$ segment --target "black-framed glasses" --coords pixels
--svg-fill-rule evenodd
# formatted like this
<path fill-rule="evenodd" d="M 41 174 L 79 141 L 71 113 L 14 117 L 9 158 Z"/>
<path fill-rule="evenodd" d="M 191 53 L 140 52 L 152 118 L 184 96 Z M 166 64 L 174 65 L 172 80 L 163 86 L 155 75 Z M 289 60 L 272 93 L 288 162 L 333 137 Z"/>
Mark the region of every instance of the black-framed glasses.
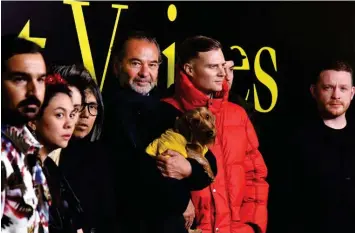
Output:
<path fill-rule="evenodd" d="M 81 107 L 80 113 L 81 111 L 82 113 L 85 109 L 86 108 L 87 108 L 90 115 L 93 116 L 97 116 L 98 112 L 98 104 L 96 103 L 83 103 Z"/>

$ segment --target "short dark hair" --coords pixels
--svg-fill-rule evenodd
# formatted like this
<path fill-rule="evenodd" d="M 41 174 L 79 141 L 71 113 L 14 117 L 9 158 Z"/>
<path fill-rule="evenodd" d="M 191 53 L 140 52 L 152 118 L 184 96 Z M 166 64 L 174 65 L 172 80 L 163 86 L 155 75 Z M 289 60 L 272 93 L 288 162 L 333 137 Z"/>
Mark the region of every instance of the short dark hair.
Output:
<path fill-rule="evenodd" d="M 89 89 L 95 97 L 98 105 L 98 113 L 92 131 L 90 132 L 91 136 L 91 141 L 99 140 L 102 131 L 104 116 L 104 107 L 102 95 L 98 86 L 88 71 L 83 65 L 79 64 L 73 64 L 75 65 L 63 66 L 57 66 L 53 68 L 53 71 L 60 74 L 67 82 L 69 86 L 73 86 L 77 87 L 80 92 L 82 96 L 83 104 L 85 101 L 85 90 Z"/>
<path fill-rule="evenodd" d="M 31 54 L 38 53 L 42 55 L 42 56 L 44 60 L 43 52 L 42 48 L 37 44 L 31 41 L 21 38 L 20 39 L 17 35 L 11 34 L 7 35 L 5 35 L 1 37 L 1 48 L 2 72 L 6 72 L 7 70 L 7 61 L 12 57 L 15 55 L 22 54 L 26 54 L 30 53 Z"/>
<path fill-rule="evenodd" d="M 217 40 L 206 36 L 198 35 L 199 36 L 195 36 L 185 39 L 180 46 L 178 50 L 177 57 L 178 57 L 177 62 L 180 67 L 181 67 L 186 63 L 193 59 L 198 57 L 199 52 L 207 52 L 212 50 L 221 49 L 222 49 L 222 47 L 221 43 Z"/>
<path fill-rule="evenodd" d="M 351 74 L 352 80 L 352 84 L 354 84 L 353 70 L 349 62 L 345 60 L 339 59 L 327 59 L 329 60 L 324 60 L 320 62 L 319 67 L 318 65 L 317 73 L 313 79 L 311 84 L 315 84 L 319 81 L 320 75 L 323 71 L 329 70 L 342 71 L 348 72 Z"/>
<path fill-rule="evenodd" d="M 126 50 L 127 44 L 129 41 L 134 39 L 139 40 L 144 40 L 151 43 L 155 44 L 158 50 L 159 54 L 159 61 L 160 63 L 162 59 L 161 56 L 161 50 L 159 45 L 155 37 L 154 37 L 149 33 L 144 31 L 140 31 L 136 30 L 137 31 L 132 31 L 127 34 L 121 41 L 117 41 L 116 44 L 112 50 L 113 52 L 113 58 L 115 62 L 121 62 L 126 54 Z"/>
<path fill-rule="evenodd" d="M 44 111 L 48 105 L 50 101 L 53 97 L 59 93 L 62 93 L 68 95 L 70 98 L 72 95 L 72 93 L 69 88 L 68 85 L 64 84 L 46 84 L 45 94 L 43 102 L 39 112 L 37 116 L 37 118 L 41 118 L 43 115 Z"/>

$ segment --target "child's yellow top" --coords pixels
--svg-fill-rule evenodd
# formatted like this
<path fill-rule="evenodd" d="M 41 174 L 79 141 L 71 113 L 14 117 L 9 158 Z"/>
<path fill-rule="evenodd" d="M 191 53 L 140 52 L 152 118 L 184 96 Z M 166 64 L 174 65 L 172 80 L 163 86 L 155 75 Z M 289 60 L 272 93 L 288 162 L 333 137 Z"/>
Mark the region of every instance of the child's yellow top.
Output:
<path fill-rule="evenodd" d="M 146 149 L 146 153 L 147 153 L 152 156 L 156 156 L 163 153 L 164 152 L 169 149 L 177 152 L 184 156 L 186 158 L 187 158 L 187 154 L 186 147 L 187 141 L 184 136 L 180 134 L 175 132 L 171 129 L 168 129 L 166 132 L 161 135 L 161 137 L 156 139 L 151 143 L 149 145 Z M 207 146 L 203 146 L 203 156 L 205 155 L 208 150 Z"/>

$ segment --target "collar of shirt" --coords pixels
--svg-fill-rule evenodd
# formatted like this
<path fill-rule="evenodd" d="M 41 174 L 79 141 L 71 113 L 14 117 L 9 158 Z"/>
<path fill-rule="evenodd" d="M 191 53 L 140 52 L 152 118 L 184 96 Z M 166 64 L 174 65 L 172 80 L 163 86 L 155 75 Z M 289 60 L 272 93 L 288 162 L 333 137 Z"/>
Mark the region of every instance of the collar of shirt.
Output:
<path fill-rule="evenodd" d="M 14 144 L 17 143 L 22 143 L 26 144 L 20 147 L 23 154 L 33 154 L 37 153 L 42 146 L 36 139 L 28 129 L 26 126 L 21 127 L 17 127 L 8 125 L 2 125 L 1 130 L 3 134 L 4 134 L 12 140 Z M 12 139 L 16 139 L 16 143 L 14 140 Z"/>

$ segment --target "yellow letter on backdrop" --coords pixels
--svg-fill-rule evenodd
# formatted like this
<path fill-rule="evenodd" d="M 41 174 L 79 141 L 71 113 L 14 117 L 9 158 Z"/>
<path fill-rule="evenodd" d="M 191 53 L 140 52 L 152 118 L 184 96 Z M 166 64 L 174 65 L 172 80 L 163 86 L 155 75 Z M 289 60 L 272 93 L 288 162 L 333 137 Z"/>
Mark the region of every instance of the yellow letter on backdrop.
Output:
<path fill-rule="evenodd" d="M 82 6 L 89 6 L 89 2 L 80 2 L 76 1 L 64 0 L 64 3 L 72 6 L 72 9 L 75 23 L 83 62 L 86 68 L 90 73 L 95 81 L 97 82 L 95 69 L 91 51 L 87 32 L 86 28 L 85 21 L 82 9 Z M 120 15 L 122 9 L 128 9 L 128 5 L 112 4 L 112 8 L 118 9 L 114 26 L 113 31 L 111 38 L 108 52 L 102 77 L 100 86 L 100 90 L 102 90 L 106 76 L 108 65 L 110 60 L 111 52 L 113 44 L 115 37 Z"/>
<path fill-rule="evenodd" d="M 175 68 L 175 42 L 172 44 L 167 48 L 163 51 L 163 54 L 167 57 L 168 61 L 168 69 L 167 74 L 168 72 L 167 87 L 174 83 L 174 78 L 175 72 L 174 74 Z"/>
<path fill-rule="evenodd" d="M 253 85 L 254 89 L 254 95 L 255 109 L 260 112 L 267 113 L 265 112 L 270 112 L 275 106 L 277 101 L 278 95 L 278 89 L 277 85 L 275 81 L 270 75 L 263 71 L 260 65 L 260 57 L 261 53 L 265 50 L 269 52 L 275 71 L 277 71 L 276 62 L 276 54 L 275 50 L 269 47 L 262 47 L 258 52 L 255 58 L 254 64 L 254 68 L 257 79 L 262 83 L 270 90 L 271 94 L 271 104 L 269 108 L 265 110 L 261 107 L 255 84 Z"/>

